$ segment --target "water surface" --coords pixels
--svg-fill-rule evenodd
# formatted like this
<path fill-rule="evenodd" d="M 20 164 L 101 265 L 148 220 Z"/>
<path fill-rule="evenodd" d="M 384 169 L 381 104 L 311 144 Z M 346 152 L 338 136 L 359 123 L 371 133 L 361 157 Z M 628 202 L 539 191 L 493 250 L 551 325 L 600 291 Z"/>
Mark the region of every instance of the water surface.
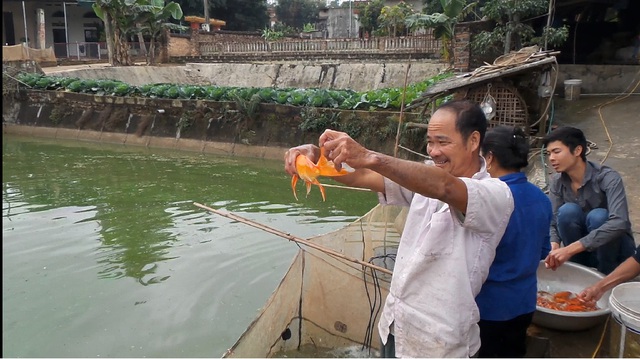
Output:
<path fill-rule="evenodd" d="M 298 193 L 300 200 L 296 203 L 281 161 L 221 157 L 192 153 L 98 144 L 41 140 L 4 136 L 3 144 L 3 357 L 218 357 L 231 346 L 253 319 L 283 276 L 298 248 L 293 242 L 194 207 L 193 201 L 234 213 L 303 238 L 335 230 L 368 211 L 377 202 L 374 194 L 327 187 L 327 201 L 323 202 L 315 185 L 308 198 L 304 198 L 304 187 L 299 183 Z"/>

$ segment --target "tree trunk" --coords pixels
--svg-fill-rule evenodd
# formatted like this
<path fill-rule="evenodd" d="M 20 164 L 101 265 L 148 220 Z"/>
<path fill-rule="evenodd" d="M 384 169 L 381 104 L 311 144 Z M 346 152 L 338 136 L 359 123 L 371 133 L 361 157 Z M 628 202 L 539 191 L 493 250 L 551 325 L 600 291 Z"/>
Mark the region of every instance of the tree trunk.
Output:
<path fill-rule="evenodd" d="M 507 23 L 507 30 L 505 38 L 504 49 L 504 54 L 508 54 L 509 53 L 511 49 L 512 35 L 513 23 L 514 19 L 512 14 L 509 14 L 509 20 Z"/>
<path fill-rule="evenodd" d="M 518 32 L 517 32 L 513 34 L 514 48 L 514 50 L 518 50 L 522 48 L 522 38 L 520 33 Z M 520 15 L 515 13 L 514 18 L 514 23 L 517 27 L 520 23 Z"/>
<path fill-rule="evenodd" d="M 147 58 L 148 54 L 145 43 L 143 33 L 142 35 L 141 27 L 140 23 L 136 23 L 136 27 L 138 30 L 137 35 L 139 43 L 140 49 L 141 54 Z"/>
<path fill-rule="evenodd" d="M 105 9 L 104 14 L 105 36 L 106 40 L 108 56 L 109 63 L 112 67 L 114 64 L 113 60 L 114 58 L 114 44 L 113 33 L 111 30 L 111 18 L 108 12 Z"/>
<path fill-rule="evenodd" d="M 115 41 L 114 46 L 114 66 L 131 66 L 131 62 L 128 50 L 129 48 L 126 36 L 120 29 L 116 28 L 115 27 L 114 36 Z"/>
<path fill-rule="evenodd" d="M 150 65 L 154 65 L 155 63 L 155 37 L 152 37 L 150 44 L 148 59 L 149 59 L 148 64 Z"/>

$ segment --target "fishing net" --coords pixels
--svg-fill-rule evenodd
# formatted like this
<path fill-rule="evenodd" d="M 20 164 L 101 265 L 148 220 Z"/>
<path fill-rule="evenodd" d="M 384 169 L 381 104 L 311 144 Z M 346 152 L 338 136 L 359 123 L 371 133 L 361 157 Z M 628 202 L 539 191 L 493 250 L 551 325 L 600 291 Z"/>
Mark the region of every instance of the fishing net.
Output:
<path fill-rule="evenodd" d="M 307 246 L 301 246 L 287 273 L 257 317 L 240 338 L 226 353 L 224 357 L 306 357 L 317 356 L 343 348 L 360 347 L 359 353 L 366 352 L 366 356 L 373 356 L 380 345 L 376 325 L 382 306 L 388 292 L 391 276 Z M 311 238 L 311 242 L 339 252 L 346 256 L 375 264 L 384 268 L 393 269 L 396 251 L 407 212 L 401 207 L 378 205 L 362 217 L 337 231 Z"/>

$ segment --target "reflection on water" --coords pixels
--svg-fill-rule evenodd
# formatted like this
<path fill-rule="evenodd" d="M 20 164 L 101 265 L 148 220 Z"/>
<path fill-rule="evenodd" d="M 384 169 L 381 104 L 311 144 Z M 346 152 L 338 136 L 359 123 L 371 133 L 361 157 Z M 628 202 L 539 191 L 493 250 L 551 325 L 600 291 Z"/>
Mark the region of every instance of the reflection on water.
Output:
<path fill-rule="evenodd" d="M 3 356 L 128 357 L 188 357 L 219 356 L 230 346 L 252 320 L 284 274 L 297 249 L 295 245 L 275 236 L 207 212 L 194 206 L 194 202 L 240 214 L 245 217 L 303 238 L 333 230 L 363 214 L 375 204 L 374 194 L 327 188 L 327 202 L 322 202 L 318 190 L 296 203 L 291 192 L 290 181 L 278 161 L 253 160 L 106 145 L 69 143 L 3 137 Z"/>

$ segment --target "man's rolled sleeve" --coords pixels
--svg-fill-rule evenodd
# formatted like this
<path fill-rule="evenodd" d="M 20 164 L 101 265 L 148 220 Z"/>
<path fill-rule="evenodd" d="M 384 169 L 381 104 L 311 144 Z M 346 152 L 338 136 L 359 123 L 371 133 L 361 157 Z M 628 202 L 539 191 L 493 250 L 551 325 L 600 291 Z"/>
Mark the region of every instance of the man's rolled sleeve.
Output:
<path fill-rule="evenodd" d="M 391 205 L 410 206 L 414 193 L 402 187 L 396 183 L 385 177 L 384 180 L 385 189 L 385 193 L 378 193 L 379 203 L 385 205 Z"/>
<path fill-rule="evenodd" d="M 466 183 L 468 194 L 468 198 L 467 209 L 463 226 L 479 233 L 484 233 L 488 235 L 493 235 L 496 227 L 502 226 L 502 231 L 499 236 L 503 234 L 514 207 L 514 203 L 511 191 L 506 183 L 496 178 L 482 180 L 478 180 L 467 178 L 459 178 Z"/>

